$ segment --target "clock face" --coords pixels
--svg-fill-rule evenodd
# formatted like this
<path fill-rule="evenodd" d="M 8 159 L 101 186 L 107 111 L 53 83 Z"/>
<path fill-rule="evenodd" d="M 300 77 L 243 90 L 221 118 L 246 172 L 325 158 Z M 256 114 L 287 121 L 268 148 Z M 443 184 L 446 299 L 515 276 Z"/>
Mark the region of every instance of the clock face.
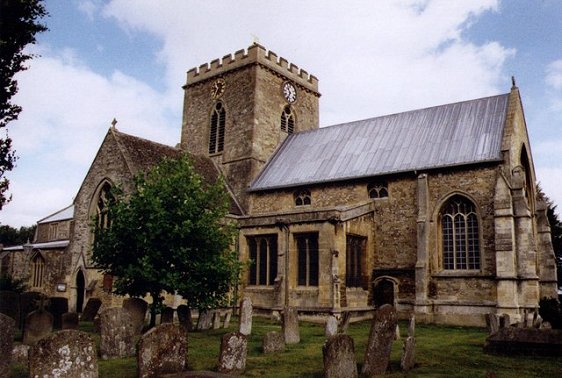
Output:
<path fill-rule="evenodd" d="M 292 104 L 296 101 L 297 93 L 296 94 L 296 89 L 291 83 L 287 82 L 286 81 L 283 85 L 283 94 L 288 103 Z"/>
<path fill-rule="evenodd" d="M 226 85 L 226 84 L 224 80 L 225 79 L 219 78 L 213 84 L 211 88 L 211 97 L 212 99 L 216 99 L 218 98 L 224 93 Z"/>

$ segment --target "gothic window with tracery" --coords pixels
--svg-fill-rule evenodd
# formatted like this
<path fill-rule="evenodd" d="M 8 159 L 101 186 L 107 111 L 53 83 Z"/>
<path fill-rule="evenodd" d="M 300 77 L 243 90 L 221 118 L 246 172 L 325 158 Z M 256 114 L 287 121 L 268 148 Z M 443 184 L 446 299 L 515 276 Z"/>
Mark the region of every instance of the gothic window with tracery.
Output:
<path fill-rule="evenodd" d="M 226 112 L 223 103 L 219 100 L 214 106 L 211 115 L 210 129 L 209 140 L 209 154 L 212 154 L 222 152 L 224 148 L 225 124 L 226 116 Z"/>
<path fill-rule="evenodd" d="M 480 269 L 479 227 L 478 222 L 478 218 L 474 204 L 466 198 L 459 195 L 455 195 L 445 203 L 440 214 L 441 226 L 442 246 L 443 268 L 447 270 L 471 270 Z"/>
<path fill-rule="evenodd" d="M 369 196 L 369 198 L 374 199 L 387 198 L 388 196 L 388 186 L 386 182 L 373 182 L 368 185 L 367 188 Z"/>
<path fill-rule="evenodd" d="M 39 288 L 43 286 L 43 277 L 44 273 L 45 261 L 43 257 L 38 253 L 32 258 L 31 268 L 32 272 L 31 273 L 31 283 L 33 288 Z"/>
<path fill-rule="evenodd" d="M 277 275 L 277 235 L 266 235 L 262 236 L 251 236 L 247 237 L 251 261 L 249 283 L 251 285 L 259 285 L 272 286 Z"/>
<path fill-rule="evenodd" d="M 295 119 L 290 106 L 286 105 L 288 106 L 285 106 L 281 115 L 281 130 L 286 132 L 291 135 L 294 131 Z"/>
<path fill-rule="evenodd" d="M 305 189 L 297 191 L 294 194 L 295 201 L 295 205 L 297 206 L 301 206 L 310 205 L 311 203 L 311 194 L 309 190 Z"/>
<path fill-rule="evenodd" d="M 98 225 L 101 229 L 106 229 L 111 225 L 111 221 L 109 215 L 108 208 L 109 204 L 116 200 L 111 192 L 111 185 L 107 182 L 103 184 L 99 194 L 96 206 L 96 213 Z"/>

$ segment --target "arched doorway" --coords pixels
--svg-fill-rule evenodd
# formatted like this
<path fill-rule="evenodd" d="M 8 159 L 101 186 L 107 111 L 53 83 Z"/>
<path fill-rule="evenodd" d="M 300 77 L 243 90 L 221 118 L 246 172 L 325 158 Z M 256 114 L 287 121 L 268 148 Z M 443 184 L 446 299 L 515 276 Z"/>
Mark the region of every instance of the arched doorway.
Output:
<path fill-rule="evenodd" d="M 85 279 L 82 271 L 80 270 L 79 270 L 76 275 L 76 289 L 77 293 L 76 302 L 76 311 L 77 313 L 81 313 L 83 308 L 84 301 L 85 283 Z"/>
<path fill-rule="evenodd" d="M 373 297 L 375 306 L 378 307 L 382 306 L 384 304 L 389 304 L 394 306 L 395 292 L 395 283 L 391 280 L 386 278 L 382 278 L 375 281 L 374 286 Z"/>

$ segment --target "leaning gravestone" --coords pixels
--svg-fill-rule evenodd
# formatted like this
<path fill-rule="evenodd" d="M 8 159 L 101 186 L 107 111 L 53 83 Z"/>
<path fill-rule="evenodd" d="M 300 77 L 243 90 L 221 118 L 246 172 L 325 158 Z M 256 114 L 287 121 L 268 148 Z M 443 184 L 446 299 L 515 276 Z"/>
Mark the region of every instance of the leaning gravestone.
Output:
<path fill-rule="evenodd" d="M 415 363 L 415 317 L 416 316 L 412 315 L 409 322 L 408 332 L 408 336 L 404 342 L 402 355 L 401 360 L 401 369 L 406 372 L 410 370 L 414 367 Z"/>
<path fill-rule="evenodd" d="M 40 308 L 41 298 L 42 294 L 38 292 L 25 292 L 20 294 L 20 327 L 23 328 L 25 323 L 25 319 L 27 315 L 36 310 Z"/>
<path fill-rule="evenodd" d="M 177 373 L 186 370 L 188 361 L 188 337 L 183 326 L 170 323 L 166 323 L 152 329 L 143 335 L 138 343 L 137 364 L 137 369 L 138 377 L 158 377 L 165 374 Z"/>
<path fill-rule="evenodd" d="M 199 313 L 196 330 L 207 330 L 211 328 L 212 321 L 213 311 L 205 309 L 201 309 L 200 311 L 199 309 Z"/>
<path fill-rule="evenodd" d="M 129 312 L 133 323 L 133 327 L 136 334 L 142 333 L 145 321 L 146 314 L 148 307 L 148 303 L 140 298 L 126 298 L 123 302 L 122 307 Z"/>
<path fill-rule="evenodd" d="M 82 312 L 80 319 L 83 321 L 93 321 L 98 312 L 100 308 L 102 303 L 100 299 L 98 298 L 90 298 L 87 302 L 85 307 Z"/>
<path fill-rule="evenodd" d="M 131 317 L 128 311 L 122 308 L 115 307 L 106 309 L 100 313 L 101 336 L 100 343 L 100 354 L 102 359 L 119 358 L 127 357 L 135 355 L 135 346 L 133 340 L 135 334 Z"/>
<path fill-rule="evenodd" d="M 245 335 L 250 335 L 252 330 L 252 323 L 253 309 L 251 299 L 246 297 L 242 301 L 240 309 L 240 319 L 239 332 Z"/>
<path fill-rule="evenodd" d="M 61 329 L 62 325 L 62 315 L 68 312 L 68 299 L 60 297 L 50 297 L 49 302 L 48 310 L 53 316 L 54 321 L 53 326 L 55 329 Z"/>
<path fill-rule="evenodd" d="M 4 314 L 0 313 L 0 377 L 10 377 L 10 368 L 12 356 L 13 342 L 15 334 L 16 323 L 14 319 Z"/>
<path fill-rule="evenodd" d="M 216 310 L 213 315 L 213 329 L 217 329 L 221 328 L 221 312 L 218 310 Z"/>
<path fill-rule="evenodd" d="M 284 336 L 280 333 L 276 331 L 270 331 L 265 334 L 263 338 L 262 345 L 262 349 L 265 354 L 272 353 L 281 352 L 285 350 L 285 343 Z"/>
<path fill-rule="evenodd" d="M 186 305 L 179 305 L 176 310 L 178 318 L 179 323 L 185 327 L 188 331 L 191 331 L 193 326 L 191 313 L 191 309 Z"/>
<path fill-rule="evenodd" d="M 393 341 L 397 322 L 397 315 L 393 306 L 386 304 L 375 311 L 371 326 L 368 342 L 366 350 L 362 372 L 364 375 L 371 376 L 377 374 L 384 374 L 388 366 Z"/>
<path fill-rule="evenodd" d="M 39 310 L 31 313 L 26 317 L 25 324 L 23 332 L 23 343 L 27 345 L 35 345 L 39 340 L 48 335 L 52 333 L 53 329 L 53 316 L 47 311 L 43 310 Z"/>
<path fill-rule="evenodd" d="M 347 335 L 340 334 L 338 335 L 328 337 L 323 347 L 324 377 L 329 378 L 356 378 L 358 375 L 356 360 L 355 355 L 354 342 L 352 338 Z"/>
<path fill-rule="evenodd" d="M 342 313 L 342 315 L 338 328 L 338 333 L 342 333 L 343 334 L 347 333 L 348 328 L 351 320 L 352 314 L 352 312 L 348 311 Z"/>
<path fill-rule="evenodd" d="M 98 378 L 98 371 L 97 356 L 95 343 L 87 333 L 75 330 L 64 330 L 52 334 L 39 341 L 36 345 L 31 348 L 29 352 L 29 377 L 39 377 Z"/>
<path fill-rule="evenodd" d="M 69 312 L 62 315 L 62 324 L 61 328 L 64 330 L 65 329 L 75 329 L 75 330 L 79 329 L 79 317 L 78 313 L 73 312 Z"/>
<path fill-rule="evenodd" d="M 227 333 L 222 337 L 221 342 L 219 362 L 218 371 L 222 373 L 231 374 L 241 374 L 245 371 L 247 352 L 247 336 L 239 332 L 234 332 L 232 333 Z"/>
<path fill-rule="evenodd" d="M 298 312 L 296 308 L 292 307 L 285 307 L 283 311 L 283 319 L 282 328 L 285 341 L 286 344 L 295 344 L 300 342 L 300 337 L 298 317 Z"/>
<path fill-rule="evenodd" d="M 173 323 L 174 311 L 175 310 L 171 307 L 167 307 L 164 307 L 161 312 L 161 324 L 169 323 Z"/>
<path fill-rule="evenodd" d="M 336 335 L 338 330 L 338 322 L 335 316 L 333 315 L 329 315 L 326 321 L 325 328 L 325 336 L 328 337 Z"/>
<path fill-rule="evenodd" d="M 10 317 L 16 322 L 16 327 L 19 327 L 20 310 L 19 301 L 19 294 L 11 291 L 7 291 L 3 290 L 4 291 L 0 291 L 0 313 L 1 313 Z"/>

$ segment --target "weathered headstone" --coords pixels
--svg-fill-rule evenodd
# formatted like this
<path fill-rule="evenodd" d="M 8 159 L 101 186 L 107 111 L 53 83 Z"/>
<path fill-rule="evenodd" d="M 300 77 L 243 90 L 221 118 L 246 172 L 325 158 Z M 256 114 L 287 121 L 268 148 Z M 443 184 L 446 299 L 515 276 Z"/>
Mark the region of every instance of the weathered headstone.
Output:
<path fill-rule="evenodd" d="M 27 315 L 36 310 L 39 309 L 42 294 L 38 292 L 25 292 L 20 294 L 20 327 L 23 328 L 25 323 L 25 319 Z"/>
<path fill-rule="evenodd" d="M 98 378 L 98 371 L 97 356 L 95 343 L 87 333 L 75 330 L 64 330 L 52 334 L 44 338 L 31 348 L 29 352 L 29 377 L 39 377 Z"/>
<path fill-rule="evenodd" d="M 336 335 L 338 330 L 338 321 L 334 315 L 330 315 L 327 319 L 325 325 L 325 336 L 328 337 Z"/>
<path fill-rule="evenodd" d="M 252 303 L 250 298 L 246 297 L 242 301 L 240 308 L 240 317 L 239 332 L 245 335 L 250 335 L 252 330 L 252 322 L 253 310 Z"/>
<path fill-rule="evenodd" d="M 19 327 L 20 312 L 19 299 L 19 294 L 11 291 L 2 290 L 0 293 L 0 313 L 1 313 L 10 317 L 16 322 L 16 327 Z"/>
<path fill-rule="evenodd" d="M 375 311 L 371 326 L 368 342 L 366 350 L 362 372 L 364 375 L 371 376 L 377 374 L 384 374 L 388 366 L 393 341 L 397 322 L 397 316 L 394 307 L 386 303 Z"/>
<path fill-rule="evenodd" d="M 61 329 L 62 325 L 62 315 L 68 312 L 68 299 L 61 297 L 50 297 L 49 302 L 48 310 L 53 316 L 53 325 L 54 329 Z"/>
<path fill-rule="evenodd" d="M 10 369 L 14 337 L 15 335 L 16 323 L 14 319 L 4 314 L 0 313 L 0 377 L 10 377 Z"/>
<path fill-rule="evenodd" d="M 499 316 L 493 313 L 489 313 L 485 315 L 487 328 L 488 332 L 490 335 L 495 333 L 498 332 L 499 328 Z"/>
<path fill-rule="evenodd" d="M 100 308 L 102 303 L 100 299 L 98 298 L 90 298 L 87 302 L 85 307 L 82 312 L 80 319 L 80 320 L 85 321 L 93 321 L 98 312 Z"/>
<path fill-rule="evenodd" d="M 413 337 L 415 336 L 415 316 L 413 313 L 410 317 L 408 328 L 408 336 Z"/>
<path fill-rule="evenodd" d="M 186 370 L 188 361 L 188 337 L 183 326 L 170 323 L 166 323 L 154 328 L 150 330 L 142 336 L 138 343 L 137 364 L 137 369 L 138 377 L 158 377 L 164 374 L 176 373 Z"/>
<path fill-rule="evenodd" d="M 223 325 L 223 328 L 229 328 L 231 318 L 232 314 L 232 312 L 231 311 L 227 311 L 227 313 L 226 313 Z"/>
<path fill-rule="evenodd" d="M 395 332 L 395 336 L 394 339 L 397 340 L 401 339 L 401 334 L 399 324 L 397 324 Z"/>
<path fill-rule="evenodd" d="M 499 328 L 511 327 L 511 322 L 509 314 L 502 314 L 499 318 Z"/>
<path fill-rule="evenodd" d="M 26 366 L 28 366 L 29 359 L 29 355 L 30 345 L 20 344 L 19 345 L 15 345 L 12 350 L 12 364 L 18 364 Z"/>
<path fill-rule="evenodd" d="M 140 334 L 142 331 L 144 326 L 146 314 L 148 307 L 148 303 L 140 298 L 126 298 L 123 302 L 122 307 L 129 312 L 133 323 L 133 328 L 136 334 Z"/>
<path fill-rule="evenodd" d="M 102 359 L 119 358 L 127 357 L 135 355 L 135 346 L 133 340 L 135 334 L 130 314 L 126 309 L 116 307 L 103 310 L 100 314 L 101 335 L 100 342 L 100 354 Z"/>
<path fill-rule="evenodd" d="M 203 310 L 199 310 L 199 313 L 196 330 L 207 330 L 211 328 L 213 312 L 212 310 L 202 309 Z"/>
<path fill-rule="evenodd" d="M 285 350 L 285 342 L 284 338 L 282 334 L 276 331 L 270 331 L 265 334 L 263 338 L 262 345 L 262 349 L 265 354 L 270 353 L 281 352 Z"/>
<path fill-rule="evenodd" d="M 66 329 L 75 329 L 75 330 L 79 329 L 79 314 L 74 312 L 69 312 L 62 315 L 62 323 L 61 327 L 63 330 Z"/>
<path fill-rule="evenodd" d="M 414 367 L 415 363 L 415 315 L 411 315 L 408 328 L 408 336 L 405 340 L 403 346 L 403 350 L 401 360 L 401 369 L 406 372 L 410 370 Z"/>
<path fill-rule="evenodd" d="M 296 308 L 292 307 L 285 307 L 283 311 L 283 318 L 282 329 L 286 345 L 287 344 L 295 344 L 300 342 L 300 334 L 298 318 L 298 312 Z"/>
<path fill-rule="evenodd" d="M 184 305 L 179 305 L 176 310 L 178 318 L 179 324 L 183 326 L 189 331 L 191 331 L 193 326 L 191 312 L 191 310 L 187 305 L 183 304 Z"/>
<path fill-rule="evenodd" d="M 351 320 L 352 314 L 352 312 L 348 311 L 342 313 L 341 319 L 338 328 L 338 333 L 344 334 L 347 333 L 348 328 Z"/>
<path fill-rule="evenodd" d="M 213 329 L 217 329 L 221 328 L 221 314 L 219 310 L 216 310 L 213 315 Z"/>
<path fill-rule="evenodd" d="M 47 311 L 43 311 L 39 310 L 31 313 L 26 317 L 24 329 L 23 334 L 23 343 L 27 345 L 35 345 L 39 340 L 53 332 L 53 316 Z"/>
<path fill-rule="evenodd" d="M 174 311 L 175 310 L 171 307 L 170 307 L 167 306 L 163 308 L 161 314 L 161 324 L 169 323 L 173 323 Z"/>
<path fill-rule="evenodd" d="M 341 334 L 328 337 L 323 347 L 324 377 L 329 378 L 354 378 L 358 376 L 354 345 L 354 341 L 350 336 Z"/>
<path fill-rule="evenodd" d="M 247 352 L 247 336 L 239 332 L 234 332 L 232 333 L 227 333 L 222 337 L 221 342 L 219 362 L 218 371 L 222 373 L 233 374 L 241 374 L 245 371 Z"/>

